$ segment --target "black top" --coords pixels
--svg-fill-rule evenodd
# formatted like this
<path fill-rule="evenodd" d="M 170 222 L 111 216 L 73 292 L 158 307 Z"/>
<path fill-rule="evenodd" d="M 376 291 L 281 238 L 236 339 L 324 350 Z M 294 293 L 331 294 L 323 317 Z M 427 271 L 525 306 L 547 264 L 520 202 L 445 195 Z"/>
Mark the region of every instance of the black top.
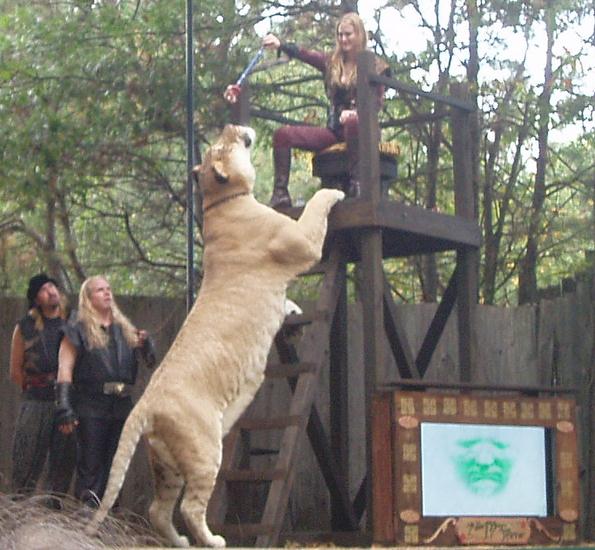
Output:
<path fill-rule="evenodd" d="M 303 48 L 291 43 L 281 43 L 278 53 L 283 52 L 291 58 L 295 58 L 308 64 L 322 72 L 325 83 L 326 93 L 330 101 L 328 110 L 327 127 L 336 135 L 339 140 L 343 140 L 343 126 L 340 122 L 341 113 L 345 110 L 356 109 L 357 90 L 356 81 L 343 85 L 331 85 L 327 80 L 331 54 Z M 383 59 L 375 57 L 375 72 L 380 75 L 390 76 L 390 67 Z M 384 86 L 376 86 L 376 109 L 381 109 L 384 93 Z"/>
<path fill-rule="evenodd" d="M 73 376 L 74 385 L 81 386 L 88 384 L 102 384 L 106 382 L 123 382 L 127 384 L 134 384 L 138 370 L 136 354 L 125 339 L 121 326 L 114 324 L 102 329 L 107 332 L 109 338 L 107 346 L 91 349 L 82 323 L 78 321 L 74 323 L 66 325 L 64 332 L 75 348 L 77 356 Z"/>
<path fill-rule="evenodd" d="M 22 387 L 24 399 L 33 400 L 53 401 L 55 397 L 54 387 L 58 369 L 58 356 L 63 327 L 66 323 L 61 317 L 51 318 L 43 318 L 43 327 L 40 332 L 35 326 L 35 319 L 29 314 L 17 323 L 24 341 L 24 350 L 22 370 L 23 374 Z"/>
<path fill-rule="evenodd" d="M 109 338 L 108 343 L 105 347 L 91 348 L 82 323 L 78 321 L 64 326 L 64 332 L 76 349 L 77 357 L 73 374 L 73 381 L 75 388 L 75 408 L 79 416 L 125 418 L 132 407 L 132 401 L 130 396 L 121 397 L 114 395 L 106 395 L 102 393 L 102 385 L 106 382 L 122 382 L 128 384 L 135 384 L 138 370 L 138 354 L 142 355 L 148 366 L 152 366 L 154 359 L 153 346 L 151 340 L 147 339 L 142 349 L 130 347 L 124 336 L 121 325 L 113 324 L 104 329 L 108 334 Z"/>
<path fill-rule="evenodd" d="M 27 377 L 37 377 L 42 374 L 56 374 L 58 369 L 58 357 L 59 347 L 62 336 L 62 329 L 65 323 L 61 317 L 51 318 L 43 318 L 43 331 L 38 331 L 35 327 L 35 320 L 29 314 L 22 319 L 18 323 L 24 342 L 24 369 L 25 385 L 27 382 Z"/>

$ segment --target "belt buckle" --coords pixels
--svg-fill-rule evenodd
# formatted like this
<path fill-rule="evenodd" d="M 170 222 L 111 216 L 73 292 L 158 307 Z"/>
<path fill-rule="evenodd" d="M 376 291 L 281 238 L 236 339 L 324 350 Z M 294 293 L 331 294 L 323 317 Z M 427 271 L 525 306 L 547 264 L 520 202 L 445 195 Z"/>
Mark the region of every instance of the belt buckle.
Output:
<path fill-rule="evenodd" d="M 106 382 L 103 387 L 103 390 L 106 395 L 113 395 L 120 396 L 125 392 L 126 384 L 122 382 Z"/>

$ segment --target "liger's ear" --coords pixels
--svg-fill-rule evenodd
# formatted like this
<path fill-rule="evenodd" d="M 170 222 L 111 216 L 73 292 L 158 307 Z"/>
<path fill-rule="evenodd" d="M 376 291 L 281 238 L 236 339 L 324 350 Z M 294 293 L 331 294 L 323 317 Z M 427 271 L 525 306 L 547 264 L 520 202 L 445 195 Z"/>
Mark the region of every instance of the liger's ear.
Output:
<path fill-rule="evenodd" d="M 218 183 L 223 184 L 227 183 L 230 180 L 224 166 L 224 163 L 220 161 L 214 161 L 212 164 L 212 168 L 214 173 L 215 179 Z"/>

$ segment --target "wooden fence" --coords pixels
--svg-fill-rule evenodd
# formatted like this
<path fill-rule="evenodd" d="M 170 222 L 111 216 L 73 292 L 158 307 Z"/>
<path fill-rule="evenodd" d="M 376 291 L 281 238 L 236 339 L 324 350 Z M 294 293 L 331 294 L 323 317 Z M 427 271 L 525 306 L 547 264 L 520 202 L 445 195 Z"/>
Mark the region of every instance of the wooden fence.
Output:
<path fill-rule="evenodd" d="M 595 540 L 595 425 L 593 381 L 595 374 L 595 277 L 591 273 L 573 285 L 572 292 L 531 305 L 513 308 L 479 306 L 478 319 L 479 360 L 475 382 L 528 385 L 557 385 L 576 388 L 579 407 L 583 518 L 583 537 Z M 360 307 L 356 303 L 350 308 L 349 369 L 350 452 L 349 461 L 350 490 L 353 498 L 363 477 L 365 464 L 363 353 Z M 2 362 L 0 374 L 0 491 L 10 491 L 10 454 L 14 420 L 18 410 L 19 393 L 8 377 L 8 362 L 11 336 L 16 320 L 24 314 L 25 300 L 0 298 L 0 353 Z M 292 493 L 287 521 L 292 530 L 324 530 L 330 527 L 329 497 L 310 445 L 303 443 L 295 486 Z M 185 315 L 183 301 L 142 297 L 118 299 L 121 307 L 139 327 L 146 328 L 155 336 L 159 355 L 164 355 Z M 456 319 L 451 318 L 426 375 L 426 380 L 456 382 L 459 376 Z M 145 451 L 140 448 L 132 462 L 121 503 L 144 515 L 151 499 Z M 436 308 L 435 304 L 397 306 L 413 348 L 418 349 Z M 261 391 L 266 394 L 255 406 L 260 416 L 287 403 L 287 385 L 277 381 L 266 383 Z M 329 423 L 328 368 L 322 377 L 316 405 L 324 422 Z M 151 373 L 142 372 L 136 390 L 141 392 Z M 387 370 L 396 380 L 399 376 L 396 366 L 389 357 Z"/>

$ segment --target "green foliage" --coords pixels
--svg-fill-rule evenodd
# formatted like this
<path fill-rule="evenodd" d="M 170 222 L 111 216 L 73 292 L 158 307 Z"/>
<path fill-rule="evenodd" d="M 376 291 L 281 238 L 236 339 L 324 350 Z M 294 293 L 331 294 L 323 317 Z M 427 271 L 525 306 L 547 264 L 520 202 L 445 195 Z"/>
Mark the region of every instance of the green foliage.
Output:
<path fill-rule="evenodd" d="M 185 1 L 145 0 L 141 2 L 19 2 L 0 0 L 0 293 L 22 293 L 28 274 L 36 269 L 48 269 L 76 291 L 83 277 L 103 271 L 119 292 L 182 295 L 185 283 L 186 218 Z M 585 250 L 592 249 L 595 230 L 592 90 L 585 84 L 594 46 L 585 37 L 579 49 L 570 49 L 568 37 L 593 21 L 587 0 L 566 0 L 562 2 L 489 0 L 480 4 L 478 18 L 480 68 L 477 92 L 479 119 L 477 192 L 479 221 L 483 224 L 482 300 L 503 303 L 514 301 L 520 260 L 524 255 L 534 190 L 539 97 L 543 89 L 543 56 L 524 57 L 523 47 L 539 41 L 547 12 L 555 8 L 556 38 L 545 198 L 539 221 L 538 283 L 544 287 L 584 267 Z M 342 5 L 341 1 L 276 3 L 260 0 L 194 2 L 195 96 L 194 123 L 201 150 L 231 115 L 221 93 L 238 75 L 260 45 L 254 30 L 270 29 L 285 40 L 320 49 L 333 48 L 334 22 Z M 396 142 L 401 148 L 398 180 L 389 191 L 391 198 L 451 214 L 455 212 L 449 123 L 403 124 L 406 117 L 437 114 L 432 102 L 389 93 L 381 114 L 384 141 Z M 270 140 L 273 131 L 282 121 L 325 125 L 326 101 L 319 73 L 299 62 L 283 63 L 270 53 L 251 79 L 254 111 L 263 116 L 252 121 L 259 134 L 254 159 L 257 170 L 256 197 L 266 203 L 272 184 Z M 424 51 L 389 50 L 393 28 L 374 28 L 373 48 L 385 54 L 397 79 L 425 89 L 447 94 L 449 85 L 463 77 L 469 55 L 466 33 L 468 2 L 438 0 L 436 5 L 454 12 L 436 22 L 421 1 L 390 3 L 397 5 L 433 37 Z M 428 297 L 429 274 L 420 257 L 387 261 L 392 287 L 404 302 Z M 307 200 L 319 186 L 311 174 L 309 153 L 294 153 L 290 190 L 295 199 Z M 453 255 L 437 257 L 437 293 L 441 293 L 453 269 Z M 312 296 L 315 283 L 292 290 L 293 295 Z M 200 268 L 201 242 L 197 234 L 197 264 Z M 513 37 L 518 46 L 512 52 L 506 49 Z M 437 163 L 431 158 L 434 147 L 440 147 Z M 357 269 L 351 276 L 357 288 Z"/>
<path fill-rule="evenodd" d="M 106 270 L 128 290 L 133 290 L 130 282 L 141 283 L 141 292 L 178 292 L 183 278 L 184 254 L 184 230 L 184 52 L 176 48 L 183 33 L 183 2 L 177 2 L 178 11 L 165 8 L 162 2 L 148 2 L 139 16 L 133 19 L 128 10 L 105 4 L 89 10 L 86 4 L 53 5 L 37 13 L 21 7 L 8 16 L 11 42 L 1 52 L 10 62 L 1 87 L 3 157 L 0 189 L 15 229 L 24 235 L 13 244 L 18 248 L 36 245 L 39 264 L 49 264 L 48 255 L 55 254 L 59 260 L 59 268 L 75 288 L 84 276 Z M 55 243 L 48 236 L 57 231 L 62 232 Z"/>

